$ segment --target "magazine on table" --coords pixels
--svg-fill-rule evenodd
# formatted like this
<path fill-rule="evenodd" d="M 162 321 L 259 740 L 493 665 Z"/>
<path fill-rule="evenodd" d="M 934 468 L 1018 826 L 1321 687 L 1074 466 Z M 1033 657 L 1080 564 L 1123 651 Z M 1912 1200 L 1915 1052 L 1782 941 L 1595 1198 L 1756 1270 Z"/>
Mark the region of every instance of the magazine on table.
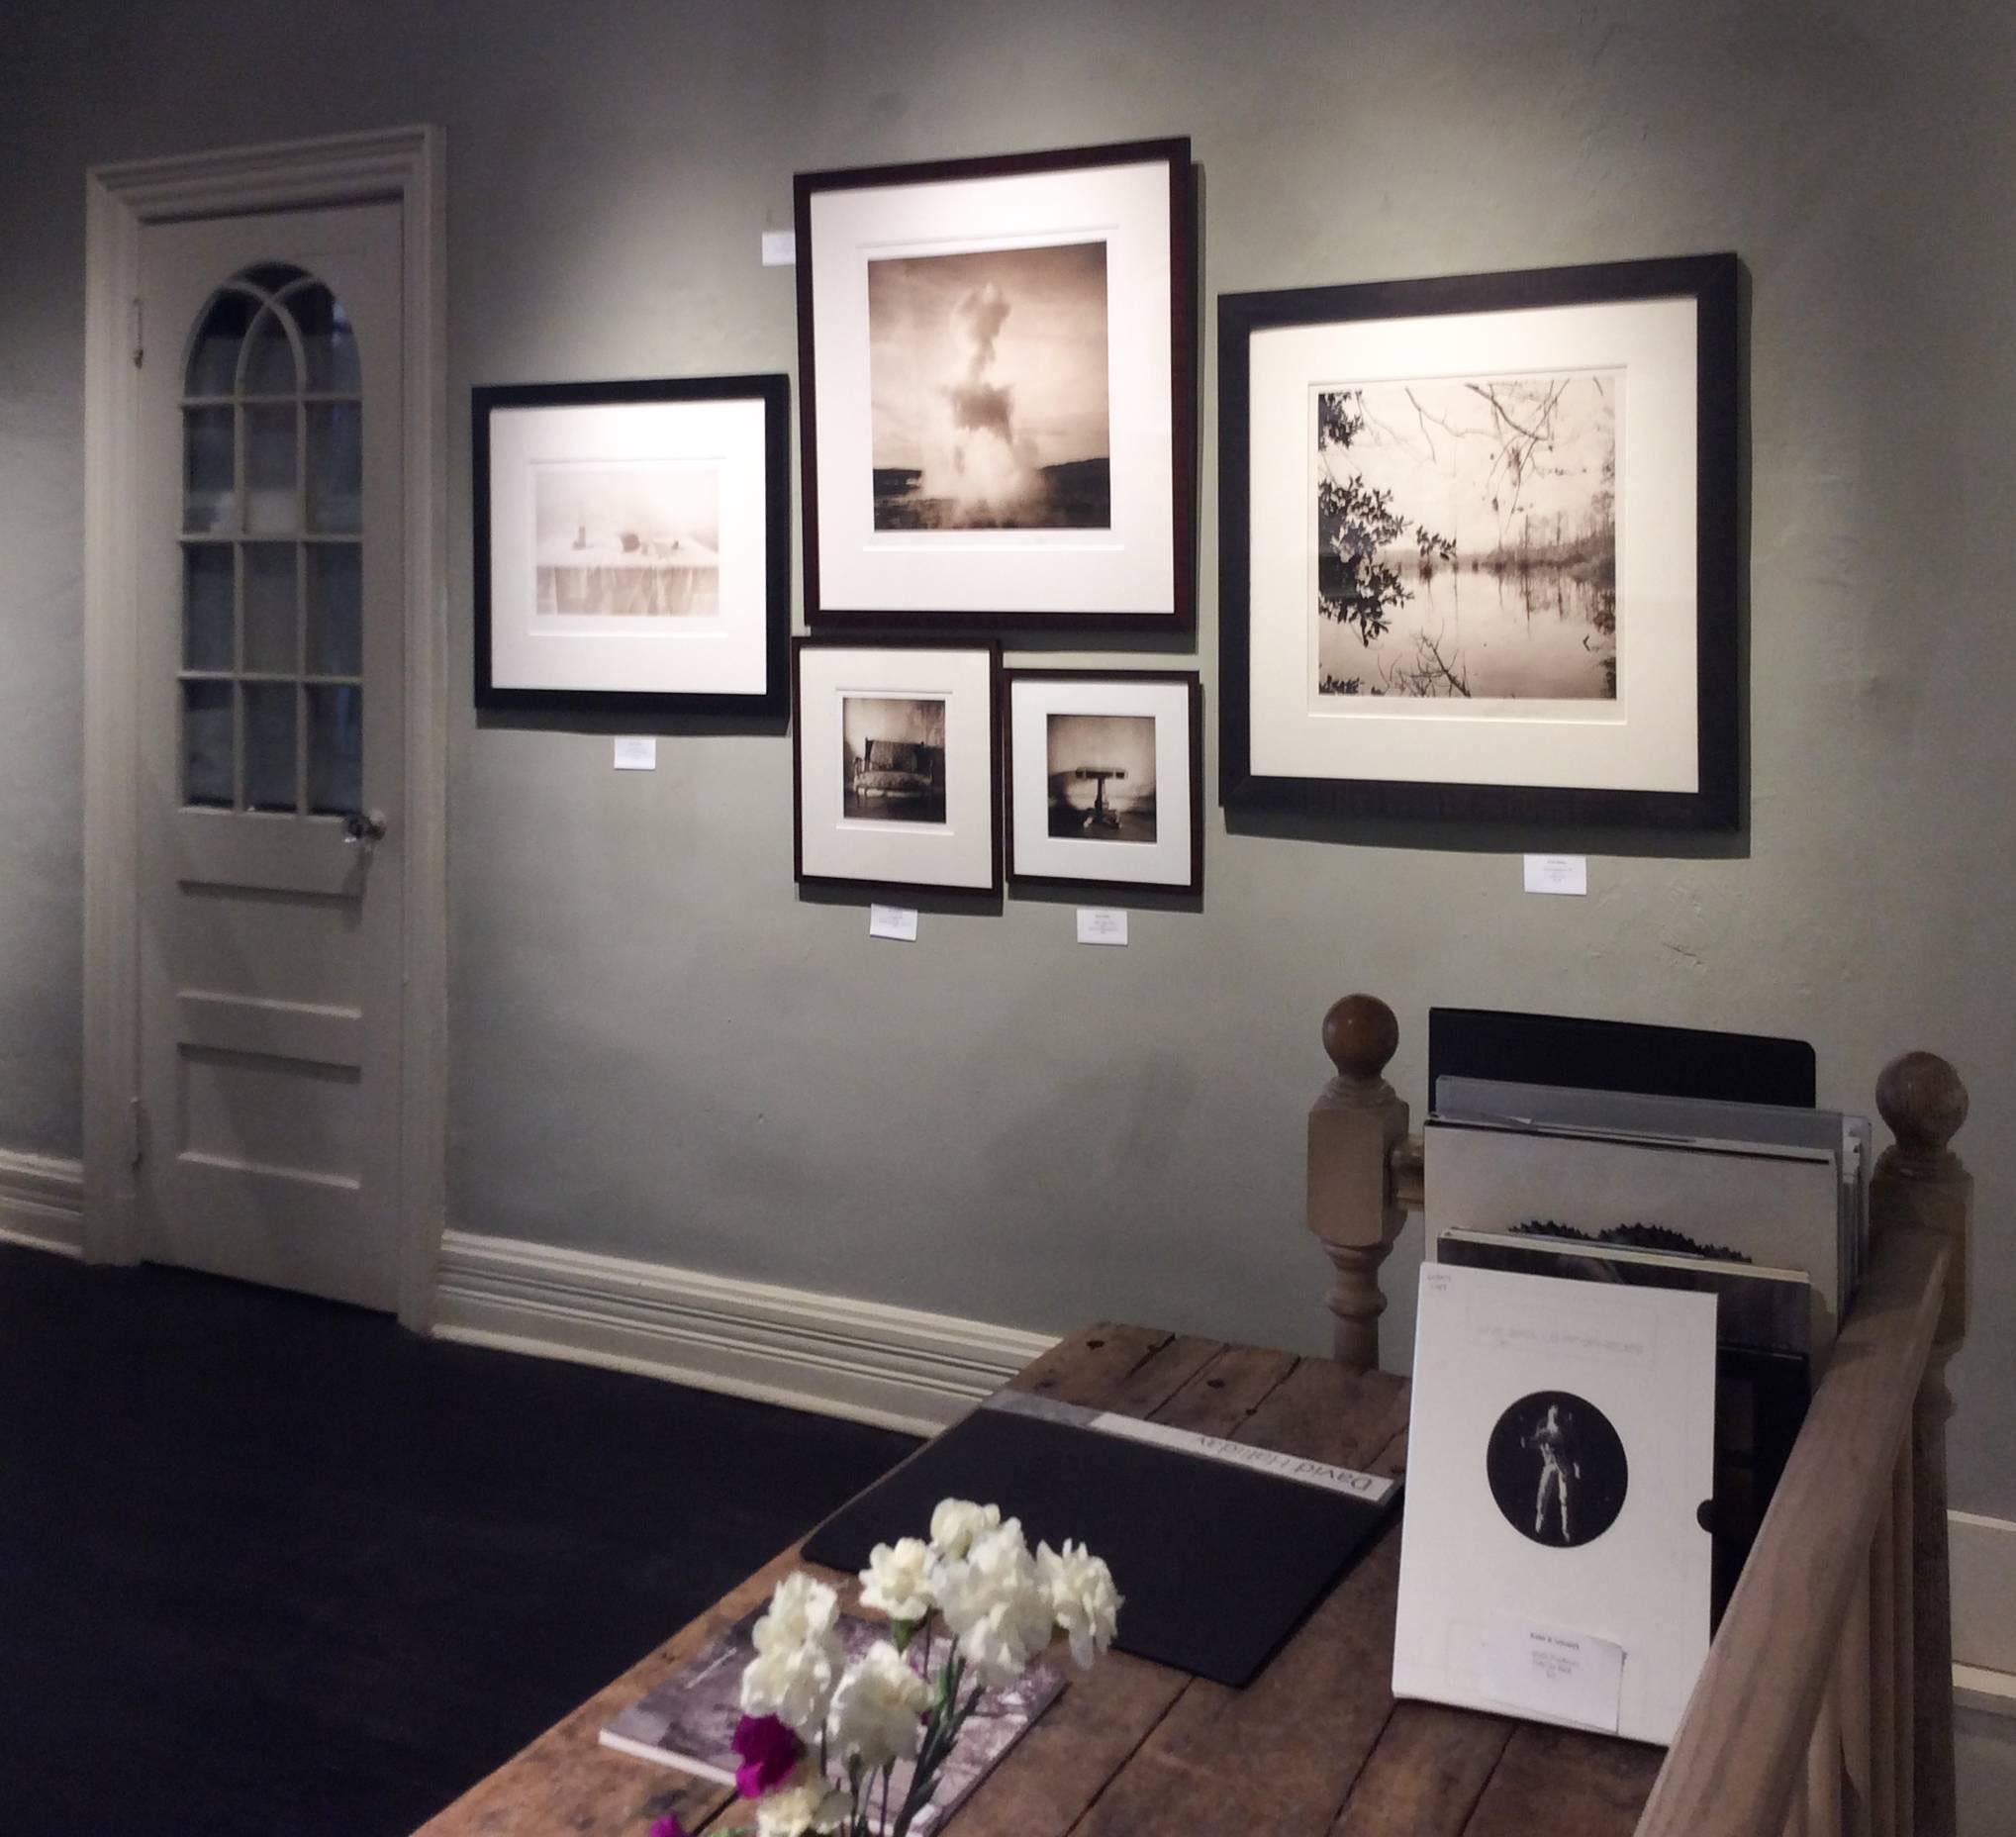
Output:
<path fill-rule="evenodd" d="M 733 1787 L 738 1763 L 731 1741 L 741 1714 L 739 1692 L 742 1672 L 754 1656 L 753 1629 L 760 1607 L 704 1647 L 669 1679 L 614 1718 L 600 1733 L 600 1743 L 615 1750 L 685 1771 L 722 1786 Z M 931 1803 L 912 1821 L 914 1837 L 930 1837 L 1064 1689 L 1062 1670 L 1040 1658 L 1011 1687 L 987 1691 L 940 1771 Z M 888 1625 L 842 1614 L 837 1625 L 849 1663 L 889 1635 Z M 891 1822 L 907 1794 L 914 1769 L 901 1759 L 895 1764 L 888 1799 Z M 870 1810 L 879 1814 L 883 1798 L 878 1787 Z"/>

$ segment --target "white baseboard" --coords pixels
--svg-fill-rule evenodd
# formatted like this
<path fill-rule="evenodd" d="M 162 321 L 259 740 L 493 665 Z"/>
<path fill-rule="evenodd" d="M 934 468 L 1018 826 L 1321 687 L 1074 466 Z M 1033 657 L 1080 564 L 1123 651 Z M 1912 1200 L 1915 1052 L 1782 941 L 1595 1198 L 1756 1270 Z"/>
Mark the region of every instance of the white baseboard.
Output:
<path fill-rule="evenodd" d="M 82 1168 L 78 1161 L 29 1155 L 0 1149 L 0 1240 L 78 1258 L 82 1256 Z"/>
<path fill-rule="evenodd" d="M 2016 1521 L 1956 1510 L 1949 1513 L 1950 1568 L 1953 1611 L 1953 1642 L 1956 1665 L 2016 1677 Z"/>
<path fill-rule="evenodd" d="M 436 1336 L 643 1373 L 720 1392 L 926 1434 L 951 1421 L 1055 1343 L 1043 1335 L 954 1317 L 700 1273 L 647 1262 L 451 1230 L 443 1235 L 435 1304 Z"/>

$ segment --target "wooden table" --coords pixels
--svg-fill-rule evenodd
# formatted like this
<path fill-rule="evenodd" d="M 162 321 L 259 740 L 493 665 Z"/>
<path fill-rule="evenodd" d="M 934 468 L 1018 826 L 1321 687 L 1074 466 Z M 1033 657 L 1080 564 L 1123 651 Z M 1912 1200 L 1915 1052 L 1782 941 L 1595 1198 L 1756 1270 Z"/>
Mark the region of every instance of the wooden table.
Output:
<path fill-rule="evenodd" d="M 949 1837 L 1630 1837 L 1663 1756 L 1663 1750 L 1391 1697 L 1389 1684 L 1399 1549 L 1397 1519 L 1247 1689 L 1238 1692 L 1116 1652 L 1069 1689 L 954 1816 Z M 1355 1376 L 1334 1362 L 1104 1323 L 1064 1341 L 1014 1380 L 1018 1388 L 1367 1471 L 1399 1474 L 1405 1457 L 1407 1383 L 1379 1371 Z M 695 1832 L 754 1821 L 728 1790 L 598 1746 L 599 1727 L 766 1596 L 798 1560 L 796 1548 L 781 1555 L 424 1827 L 424 1837 L 644 1837 L 652 1820 L 672 1810 Z M 853 1579 L 831 1576 L 852 1606 Z"/>

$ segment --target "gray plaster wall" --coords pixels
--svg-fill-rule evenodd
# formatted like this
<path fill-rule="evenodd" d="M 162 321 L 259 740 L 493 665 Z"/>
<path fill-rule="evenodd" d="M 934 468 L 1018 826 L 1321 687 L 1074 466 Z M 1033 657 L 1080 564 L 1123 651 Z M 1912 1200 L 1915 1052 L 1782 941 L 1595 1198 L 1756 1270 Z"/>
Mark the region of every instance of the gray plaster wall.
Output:
<path fill-rule="evenodd" d="M 452 739 L 452 1216 L 459 1225 L 1054 1330 L 1104 1313 L 1309 1347 L 1322 1343 L 1323 1264 L 1299 1227 L 1302 1112 L 1324 1074 L 1316 1020 L 1349 988 L 1383 993 L 1404 1030 L 1392 1077 L 1419 1110 L 1430 1003 L 1523 1006 L 1811 1035 L 1827 1102 L 1864 1107 L 1879 1063 L 1911 1043 L 1951 1054 L 1971 1083 L 1982 1222 L 1975 1337 L 1958 1372 L 1957 1502 L 2016 1514 L 2016 1264 L 2011 952 L 2016 681 L 2009 508 L 2016 495 L 2016 237 L 2008 210 L 2016 14 L 1996 0 L 1922 9 L 1805 4 L 1080 5 L 362 3 L 338 7 L 33 0 L 10 17 L 0 115 L 0 1144 L 70 1155 L 79 1136 L 82 173 L 88 162 L 428 119 L 448 129 L 452 585 L 457 682 L 469 664 L 466 393 L 473 382 L 793 368 L 792 276 L 757 265 L 758 232 L 788 225 L 793 170 L 1189 133 L 1204 172 L 1204 293 L 1731 248 L 1749 265 L 1750 829 L 1739 844 L 1610 853 L 1602 836 L 1227 830 L 1212 807 L 1202 911 L 1137 910 L 1126 950 L 1076 948 L 1070 906 L 1010 897 L 1002 911 L 926 910 L 915 945 L 870 942 L 863 909 L 794 897 L 788 741 L 691 732 L 661 740 L 657 773 L 614 775 L 604 732 L 478 727 L 458 693 Z M 1215 690 L 1215 364 L 1204 359 L 1200 658 Z M 1522 897 L 1520 845 L 1590 850 L 1587 899 Z M 1401 1294 L 1418 1252 L 1412 1226 L 1392 1267 Z"/>

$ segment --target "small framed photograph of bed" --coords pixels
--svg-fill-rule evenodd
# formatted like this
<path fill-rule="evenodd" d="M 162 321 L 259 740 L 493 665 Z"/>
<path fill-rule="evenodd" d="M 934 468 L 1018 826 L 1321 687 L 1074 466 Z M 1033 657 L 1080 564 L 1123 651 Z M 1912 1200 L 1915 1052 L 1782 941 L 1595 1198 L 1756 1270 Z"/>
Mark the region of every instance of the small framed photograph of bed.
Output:
<path fill-rule="evenodd" d="M 999 646 L 992 643 L 945 646 L 900 640 L 864 643 L 802 636 L 794 640 L 795 875 L 799 883 L 922 892 L 966 892 L 997 895 L 1001 892 Z"/>
<path fill-rule="evenodd" d="M 787 708 L 790 606 L 789 381 L 782 374 L 478 387 L 471 394 L 476 707 L 554 714 L 784 716 Z"/>
<path fill-rule="evenodd" d="M 1017 883 L 1202 891 L 1201 683 L 1198 672 L 1015 669 L 1005 673 L 1003 724 L 1007 734 L 1008 873 Z"/>

